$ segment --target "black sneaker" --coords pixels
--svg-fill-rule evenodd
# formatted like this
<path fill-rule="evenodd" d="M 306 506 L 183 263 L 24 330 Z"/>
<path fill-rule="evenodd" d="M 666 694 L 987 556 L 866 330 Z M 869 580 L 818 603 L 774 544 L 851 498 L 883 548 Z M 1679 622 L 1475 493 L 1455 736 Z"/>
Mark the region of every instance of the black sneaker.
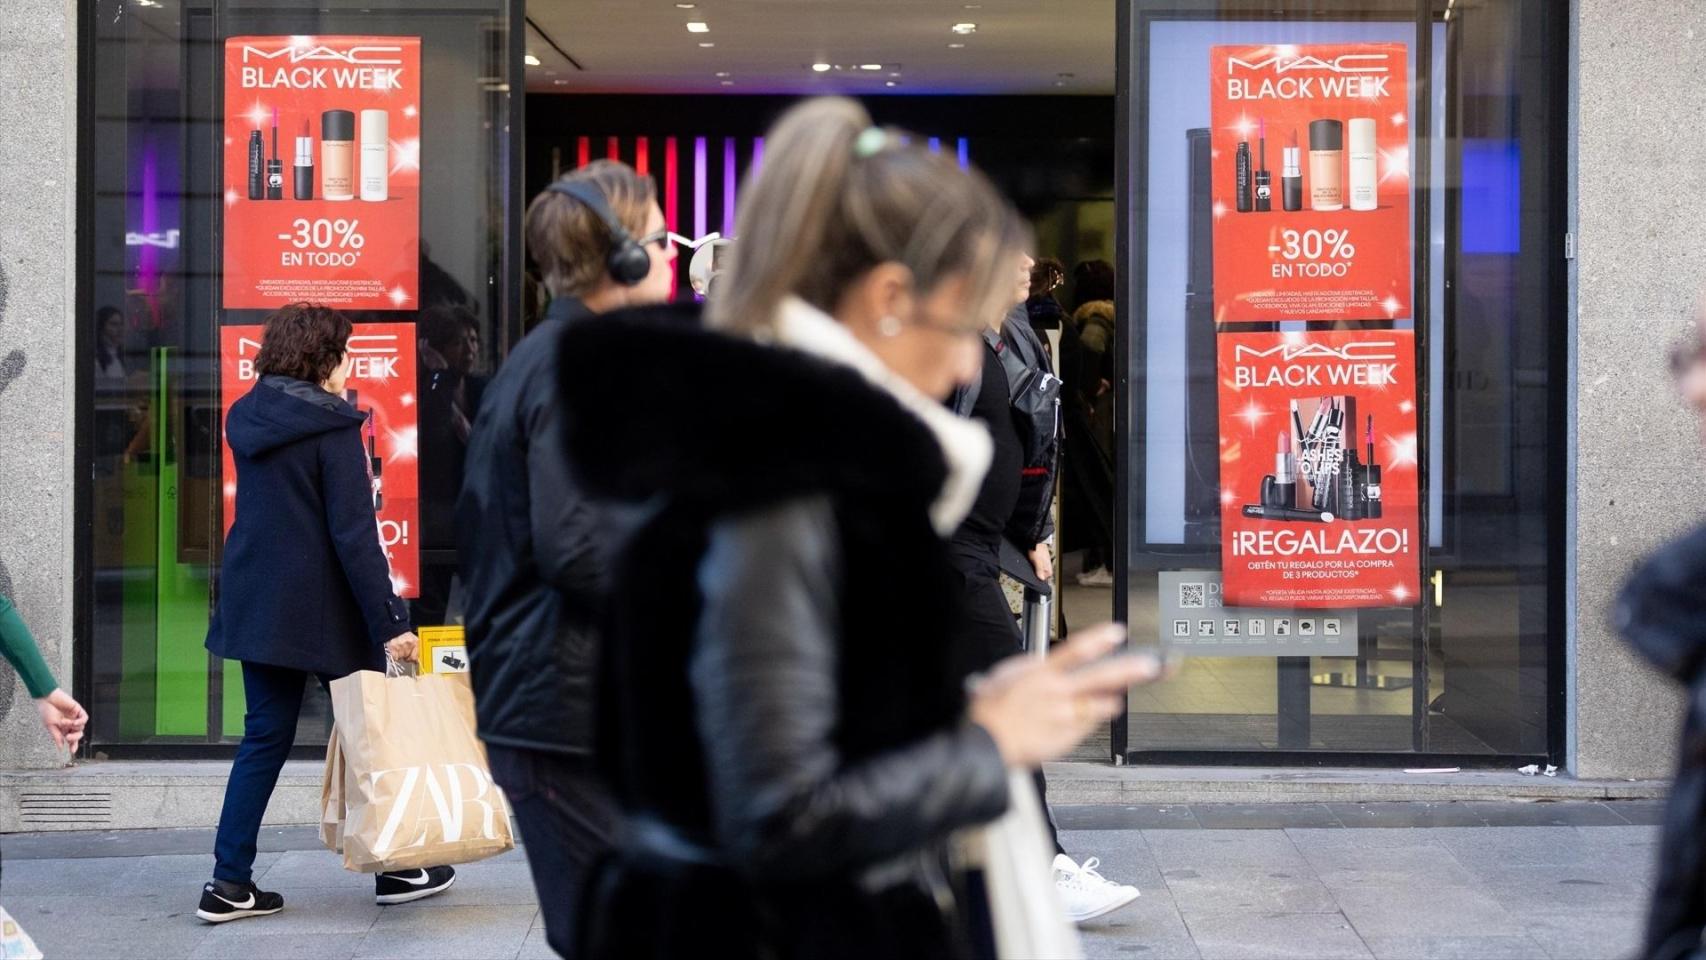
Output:
<path fill-rule="evenodd" d="M 455 870 L 448 865 L 428 868 L 395 872 L 383 872 L 376 875 L 376 901 L 380 904 L 400 904 L 429 897 L 448 889 L 455 882 Z"/>
<path fill-rule="evenodd" d="M 215 879 L 208 882 L 204 887 L 196 916 L 209 923 L 220 923 L 243 918 L 275 914 L 281 911 L 284 905 L 282 895 L 261 891 L 252 883 L 237 883 Z"/>

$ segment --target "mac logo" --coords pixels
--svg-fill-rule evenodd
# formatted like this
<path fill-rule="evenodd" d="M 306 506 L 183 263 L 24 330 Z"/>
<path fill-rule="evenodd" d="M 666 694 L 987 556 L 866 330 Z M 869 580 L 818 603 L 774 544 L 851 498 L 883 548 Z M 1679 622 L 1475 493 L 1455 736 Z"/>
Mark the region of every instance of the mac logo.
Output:
<path fill-rule="evenodd" d="M 1302 359 L 1353 362 L 1389 361 L 1398 359 L 1396 341 L 1370 341 L 1358 343 L 1351 343 L 1336 347 L 1320 343 L 1282 344 L 1264 348 L 1238 344 L 1234 347 L 1234 362 L 1242 362 L 1248 359 L 1267 359 L 1277 357 L 1281 362 L 1288 363 Z"/>
<path fill-rule="evenodd" d="M 354 46 L 342 51 L 323 46 L 312 46 L 292 44 L 270 51 L 243 45 L 243 62 L 248 63 L 252 57 L 270 61 L 285 57 L 293 64 L 309 61 L 327 61 L 359 65 L 400 65 L 403 61 L 399 58 L 383 56 L 387 54 L 400 54 L 403 48 L 391 46 Z"/>
<path fill-rule="evenodd" d="M 1271 69 L 1279 75 L 1300 71 L 1324 71 L 1342 74 L 1388 73 L 1390 68 L 1386 63 L 1390 56 L 1386 54 L 1347 54 L 1327 60 L 1311 56 L 1299 56 L 1291 57 L 1277 54 L 1265 59 L 1252 62 L 1236 57 L 1229 57 L 1227 63 L 1228 74 L 1239 68 L 1255 71 Z"/>

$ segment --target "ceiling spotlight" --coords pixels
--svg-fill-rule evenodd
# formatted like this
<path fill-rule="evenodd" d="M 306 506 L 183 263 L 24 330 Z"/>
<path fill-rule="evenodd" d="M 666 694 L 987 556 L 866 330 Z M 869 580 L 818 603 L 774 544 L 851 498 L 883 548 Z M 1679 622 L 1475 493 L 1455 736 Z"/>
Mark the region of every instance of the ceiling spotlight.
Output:
<path fill-rule="evenodd" d="M 866 71 L 880 71 L 883 69 L 883 65 L 879 63 L 873 64 L 861 64 L 859 69 Z"/>
<path fill-rule="evenodd" d="M 968 3 L 963 5 L 963 9 L 970 10 L 975 10 L 982 9 L 982 4 L 978 3 Z"/>
<path fill-rule="evenodd" d="M 564 79 L 558 79 L 553 81 L 554 85 L 560 86 L 567 85 L 568 81 Z"/>
<path fill-rule="evenodd" d="M 727 87 L 731 87 L 735 85 L 735 82 L 731 80 L 722 80 L 720 85 Z"/>
<path fill-rule="evenodd" d="M 831 71 L 832 67 L 829 63 L 818 62 L 811 65 L 812 72 L 823 73 Z"/>
<path fill-rule="evenodd" d="M 688 10 L 695 9 L 697 5 L 696 3 L 676 3 L 675 5 L 677 9 Z"/>
<path fill-rule="evenodd" d="M 720 78 L 727 78 L 733 75 L 728 71 L 719 71 L 714 74 L 715 77 Z"/>
<path fill-rule="evenodd" d="M 948 44 L 948 49 L 962 49 L 966 47 L 966 44 L 961 42 L 957 42 Z"/>
<path fill-rule="evenodd" d="M 899 78 L 902 74 L 896 70 L 895 72 L 891 72 L 887 75 L 892 78 Z"/>
<path fill-rule="evenodd" d="M 701 42 L 697 45 L 701 48 L 711 48 L 715 46 L 715 42 Z"/>
<path fill-rule="evenodd" d="M 686 29 L 692 33 L 708 33 L 710 29 L 708 23 L 701 21 L 690 21 L 686 23 Z"/>
<path fill-rule="evenodd" d="M 969 35 L 977 32 L 977 24 L 969 22 L 955 23 L 951 29 L 955 34 L 962 35 Z"/>
<path fill-rule="evenodd" d="M 896 81 L 890 80 L 885 82 L 885 86 L 891 88 L 895 87 L 898 85 Z"/>
<path fill-rule="evenodd" d="M 541 62 L 537 57 L 529 53 L 524 56 L 524 64 L 531 67 L 541 66 Z"/>

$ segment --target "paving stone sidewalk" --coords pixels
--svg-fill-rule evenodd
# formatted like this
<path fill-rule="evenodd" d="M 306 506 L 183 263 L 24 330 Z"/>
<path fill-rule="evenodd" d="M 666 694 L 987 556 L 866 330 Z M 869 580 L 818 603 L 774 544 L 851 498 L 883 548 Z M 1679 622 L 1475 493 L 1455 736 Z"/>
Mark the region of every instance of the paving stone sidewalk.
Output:
<path fill-rule="evenodd" d="M 1138 902 L 1083 928 L 1085 951 L 1092 958 L 1265 960 L 1269 958 L 1514 958 L 1518 960 L 1607 960 L 1635 954 L 1657 838 L 1658 803 L 1632 800 L 1624 803 L 1267 804 L 1251 806 L 1062 807 L 1057 812 L 1070 853 L 1100 857 L 1103 875 L 1140 886 Z M 0 836 L 0 902 L 26 927 L 49 958 L 410 958 L 550 958 L 522 850 L 465 867 L 454 889 L 430 901 L 394 907 L 375 906 L 369 877 L 345 873 L 306 827 L 267 830 L 256 872 L 260 884 L 285 894 L 288 908 L 278 916 L 209 927 L 194 918 L 195 899 L 210 868 L 211 831 L 172 830 Z"/>

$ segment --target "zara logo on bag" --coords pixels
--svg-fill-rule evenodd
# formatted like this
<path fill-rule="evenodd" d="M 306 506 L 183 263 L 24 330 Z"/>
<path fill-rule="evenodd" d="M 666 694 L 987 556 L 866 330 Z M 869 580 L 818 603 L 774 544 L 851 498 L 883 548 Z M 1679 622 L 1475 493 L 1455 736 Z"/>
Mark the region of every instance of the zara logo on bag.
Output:
<path fill-rule="evenodd" d="M 376 802 L 382 802 L 381 781 L 392 775 L 400 775 L 386 820 L 374 844 L 374 852 L 381 856 L 406 848 L 426 845 L 430 841 L 454 842 L 464 839 L 465 830 L 478 824 L 478 832 L 468 839 L 498 840 L 497 821 L 502 803 L 488 772 L 472 762 L 442 764 L 374 770 L 370 775 L 370 787 Z M 403 843 L 395 843 L 405 822 L 419 828 L 414 837 Z M 439 837 L 431 837 L 432 823 L 440 824 Z M 466 817 L 470 807 L 478 808 L 474 819 Z"/>

